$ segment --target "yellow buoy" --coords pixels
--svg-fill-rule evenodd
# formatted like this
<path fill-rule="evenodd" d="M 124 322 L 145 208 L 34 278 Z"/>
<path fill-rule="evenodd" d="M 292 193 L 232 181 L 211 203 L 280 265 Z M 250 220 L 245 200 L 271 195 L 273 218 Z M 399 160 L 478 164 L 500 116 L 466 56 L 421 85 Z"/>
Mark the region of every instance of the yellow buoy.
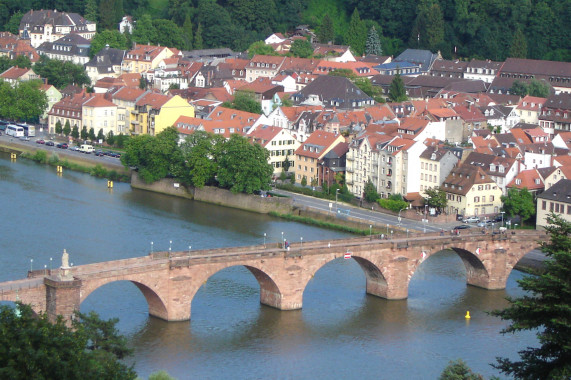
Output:
<path fill-rule="evenodd" d="M 467 311 L 465 317 L 465 319 L 471 319 L 470 313 L 471 312 Z"/>

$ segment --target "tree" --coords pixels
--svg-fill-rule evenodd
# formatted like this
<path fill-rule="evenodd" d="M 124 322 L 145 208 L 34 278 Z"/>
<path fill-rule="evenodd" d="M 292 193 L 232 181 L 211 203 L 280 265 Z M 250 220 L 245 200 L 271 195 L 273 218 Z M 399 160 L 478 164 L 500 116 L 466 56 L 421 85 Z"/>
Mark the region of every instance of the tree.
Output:
<path fill-rule="evenodd" d="M 61 135 L 63 131 L 63 127 L 62 126 L 61 121 L 58 120 L 55 125 L 55 132 L 56 134 L 60 134 Z"/>
<path fill-rule="evenodd" d="M 382 52 L 381 41 L 377 32 L 374 26 L 369 30 L 369 31 L 366 43 L 365 53 L 368 55 L 378 55 L 378 56 L 382 55 Z"/>
<path fill-rule="evenodd" d="M 424 48 L 431 50 L 435 50 L 436 46 L 440 44 L 444 39 L 444 29 L 445 25 L 441 8 L 437 0 L 422 0 L 418 3 L 417 12 L 417 17 L 411 32 L 409 43 L 409 46 Z"/>
<path fill-rule="evenodd" d="M 393 102 L 400 102 L 404 101 L 408 99 L 402 78 L 398 72 L 393 79 L 389 88 L 389 99 Z"/>
<path fill-rule="evenodd" d="M 111 146 L 113 146 L 115 142 L 115 138 L 114 134 L 112 130 L 110 130 L 108 134 L 106 139 L 107 143 Z"/>
<path fill-rule="evenodd" d="M 290 155 L 286 155 L 286 156 L 283 162 L 282 167 L 282 171 L 284 172 L 288 172 L 290 167 L 292 166 L 292 161 L 290 161 L 289 156 Z"/>
<path fill-rule="evenodd" d="M 276 53 L 271 45 L 266 44 L 264 41 L 256 41 L 249 46 L 247 50 L 250 60 L 253 56 L 258 55 L 276 55 Z"/>
<path fill-rule="evenodd" d="M 0 307 L 0 324 L 2 332 L 0 336 L 0 377 L 12 379 L 65 379 L 78 378 L 90 380 L 101 379 L 136 379 L 136 374 L 132 367 L 128 367 L 118 360 L 131 354 L 125 343 L 125 339 L 119 335 L 114 327 L 118 320 L 102 321 L 94 312 L 88 316 L 77 312 L 70 328 L 60 316 L 55 322 L 50 321 L 45 313 L 35 315 L 30 306 L 18 303 L 15 309 L 4 305 Z M 99 335 L 110 344 L 94 344 L 92 339 Z"/>
<path fill-rule="evenodd" d="M 69 61 L 62 61 L 50 58 L 44 55 L 43 54 L 33 67 L 34 71 L 39 75 L 57 88 L 62 89 L 68 85 L 71 84 L 78 86 L 88 85 L 91 81 L 87 75 L 83 66 Z"/>
<path fill-rule="evenodd" d="M 218 170 L 218 162 L 220 158 L 220 152 L 224 143 L 224 138 L 219 135 L 215 135 L 202 131 L 198 131 L 188 136 L 181 145 L 181 149 L 184 163 L 180 176 L 185 182 L 190 184 L 195 187 L 200 188 L 206 185 L 217 185 L 215 180 Z"/>
<path fill-rule="evenodd" d="M 152 23 L 156 33 L 154 44 L 158 44 L 162 46 L 174 47 L 181 50 L 185 48 L 186 42 L 182 29 L 177 26 L 174 22 L 170 20 L 160 19 L 155 19 Z"/>
<path fill-rule="evenodd" d="M 139 176 L 147 183 L 151 183 L 163 178 L 170 174 L 182 173 L 182 153 L 178 146 L 178 131 L 173 127 L 168 127 L 155 136 L 145 135 L 140 135 L 133 138 L 127 143 L 126 152 L 121 157 L 121 162 L 126 166 L 138 167 Z"/>
<path fill-rule="evenodd" d="M 183 24 L 182 29 L 183 38 L 185 42 L 185 49 L 188 50 L 192 50 L 193 40 L 193 29 L 192 24 L 191 17 L 189 13 L 187 13 Z"/>
<path fill-rule="evenodd" d="M 5 24 L 4 29 L 5 30 L 13 34 L 14 34 L 18 35 L 19 31 L 19 27 L 21 20 L 23 16 L 23 12 L 18 11 L 12 15 L 9 20 L 8 23 Z"/>
<path fill-rule="evenodd" d="M 355 54 L 359 56 L 363 54 L 365 50 L 365 44 L 367 37 L 367 32 L 365 23 L 360 19 L 359 13 L 357 8 L 355 8 L 351 17 L 349 25 L 347 32 L 345 36 L 345 43 L 350 46 L 352 50 Z"/>
<path fill-rule="evenodd" d="M 221 154 L 218 175 L 218 182 L 221 187 L 230 189 L 233 193 L 241 193 L 251 194 L 257 190 L 269 190 L 273 171 L 272 165 L 268 163 L 269 151 L 257 143 L 252 145 L 245 137 L 235 134 L 224 144 Z"/>
<path fill-rule="evenodd" d="M 120 49 L 124 50 L 127 49 L 127 40 L 125 35 L 121 33 L 117 30 L 104 30 L 96 34 L 91 41 L 90 51 L 89 53 L 90 57 L 94 56 L 100 51 L 107 46 L 108 44 L 110 48 Z"/>
<path fill-rule="evenodd" d="M 202 29 L 202 25 L 203 24 L 199 23 L 195 34 L 194 37 L 194 49 L 198 50 L 203 49 L 203 44 Z"/>
<path fill-rule="evenodd" d="M 371 180 L 372 179 L 369 179 L 364 188 L 364 197 L 366 201 L 372 203 L 372 202 L 376 202 L 379 198 L 379 194 L 378 194 L 375 186 Z"/>
<path fill-rule="evenodd" d="M 66 120 L 66 122 L 63 129 L 63 133 L 67 138 L 71 133 L 71 127 L 69 121 L 70 120 Z M 71 136 L 74 137 L 76 136 Z"/>
<path fill-rule="evenodd" d="M 237 91 L 233 101 L 230 103 L 225 101 L 222 105 L 223 107 L 235 109 L 258 114 L 262 114 L 261 104 L 255 100 L 253 92 L 247 91 Z"/>
<path fill-rule="evenodd" d="M 148 380 L 176 380 L 176 379 L 170 376 L 166 371 L 162 370 L 151 374 L 150 373 Z"/>
<path fill-rule="evenodd" d="M 35 80 L 31 81 L 22 81 L 17 83 L 13 90 L 14 92 L 13 103 L 11 108 L 12 112 L 11 118 L 16 120 L 33 121 L 37 120 L 44 112 L 48 106 L 46 93 L 40 89 L 42 82 L 39 80 Z"/>
<path fill-rule="evenodd" d="M 83 126 L 81 130 L 81 131 L 80 135 L 82 140 L 86 140 L 89 136 L 89 133 L 86 126 Z"/>
<path fill-rule="evenodd" d="M 88 136 L 91 141 L 95 141 L 96 139 L 96 137 L 95 132 L 93 127 L 89 129 Z"/>
<path fill-rule="evenodd" d="M 132 41 L 141 44 L 145 44 L 154 43 L 157 39 L 157 32 L 153 23 L 151 16 L 148 14 L 144 14 L 138 19 L 132 34 Z"/>
<path fill-rule="evenodd" d="M 302 178 L 300 183 L 302 187 L 306 187 L 307 185 L 307 177 L 304 175 Z"/>
<path fill-rule="evenodd" d="M 321 21 L 321 24 L 318 32 L 317 37 L 320 43 L 326 44 L 329 42 L 334 42 L 335 37 L 335 33 L 333 23 L 328 13 L 326 13 Z"/>
<path fill-rule="evenodd" d="M 547 98 L 550 96 L 551 92 L 551 86 L 546 82 L 542 80 L 532 79 L 529 83 L 529 95 L 539 97 Z"/>
<path fill-rule="evenodd" d="M 527 58 L 527 43 L 526 38 L 520 26 L 518 26 L 513 36 L 511 45 L 509 53 L 509 56 L 515 58 Z"/>
<path fill-rule="evenodd" d="M 90 20 L 88 21 L 98 22 L 98 12 L 97 1 L 95 0 L 86 0 L 85 3 L 84 11 L 84 15 L 85 19 Z"/>
<path fill-rule="evenodd" d="M 533 195 L 525 188 L 521 189 L 511 188 L 508 192 L 507 196 L 502 196 L 501 199 L 503 203 L 503 209 L 508 216 L 512 217 L 518 215 L 521 217 L 522 227 L 524 222 L 536 213 L 536 208 Z"/>
<path fill-rule="evenodd" d="M 12 66 L 16 66 L 22 68 L 31 68 L 32 66 L 32 64 L 29 57 L 25 55 L 18 55 L 12 62 Z"/>
<path fill-rule="evenodd" d="M 145 90 L 147 86 L 147 82 L 144 76 L 141 76 L 139 80 L 139 88 L 143 90 Z"/>
<path fill-rule="evenodd" d="M 79 129 L 77 125 L 74 125 L 74 126 L 71 133 L 72 138 L 77 139 L 81 136 L 80 135 Z M 66 126 L 68 123 L 68 121 L 66 121 Z"/>
<path fill-rule="evenodd" d="M 425 205 L 426 203 L 429 207 L 433 207 L 441 211 L 447 206 L 447 201 L 446 192 L 439 188 L 429 188 L 424 191 L 426 195 L 424 199 Z"/>
<path fill-rule="evenodd" d="M 105 136 L 103 130 L 104 129 L 99 129 L 97 136 L 97 140 L 99 141 L 103 141 L 105 140 Z"/>
<path fill-rule="evenodd" d="M 463 360 L 459 359 L 458 360 L 449 362 L 448 366 L 444 369 L 439 378 L 439 380 L 484 380 L 484 377 L 482 375 L 474 373 L 472 371 Z"/>
<path fill-rule="evenodd" d="M 549 236 L 541 245 L 541 249 L 548 259 L 544 262 L 545 270 L 542 274 L 534 276 L 527 276 L 517 282 L 524 291 L 525 295 L 516 299 L 508 297 L 509 305 L 505 310 L 497 310 L 491 313 L 511 323 L 502 331 L 503 334 L 528 330 L 536 332 L 541 347 L 530 347 L 519 352 L 519 361 L 513 361 L 507 358 L 497 358 L 497 362 L 494 366 L 504 373 L 523 379 L 569 379 L 571 374 L 571 223 L 556 214 L 552 214 L 547 217 L 548 224 L 545 228 Z"/>
<path fill-rule="evenodd" d="M 292 44 L 290 50 L 291 53 L 296 57 L 304 58 L 308 58 L 312 57 L 314 51 L 313 47 L 309 41 L 305 39 L 296 39 Z"/>

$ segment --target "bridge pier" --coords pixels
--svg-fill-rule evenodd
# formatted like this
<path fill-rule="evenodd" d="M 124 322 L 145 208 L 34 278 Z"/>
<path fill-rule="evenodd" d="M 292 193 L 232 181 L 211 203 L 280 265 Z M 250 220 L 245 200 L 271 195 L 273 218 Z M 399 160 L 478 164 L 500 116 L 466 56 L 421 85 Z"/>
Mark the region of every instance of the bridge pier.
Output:
<path fill-rule="evenodd" d="M 57 319 L 58 315 L 61 315 L 68 325 L 70 325 L 75 311 L 79 311 L 81 302 L 80 291 L 82 285 L 82 281 L 77 279 L 69 280 L 58 280 L 51 278 L 45 278 L 44 282 L 46 290 L 46 310 L 49 320 L 54 321 Z"/>

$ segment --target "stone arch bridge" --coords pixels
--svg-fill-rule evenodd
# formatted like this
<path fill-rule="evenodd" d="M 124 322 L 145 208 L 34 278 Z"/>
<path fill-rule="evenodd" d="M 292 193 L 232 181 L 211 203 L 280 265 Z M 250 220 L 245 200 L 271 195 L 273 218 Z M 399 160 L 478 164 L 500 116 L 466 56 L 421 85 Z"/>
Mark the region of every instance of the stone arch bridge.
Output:
<path fill-rule="evenodd" d="M 321 267 L 338 258 L 350 258 L 356 260 L 366 275 L 366 293 L 388 299 L 407 299 L 410 279 L 423 260 L 444 249 L 450 249 L 457 253 L 465 265 L 468 284 L 488 289 L 503 289 L 513 268 L 522 257 L 548 239 L 545 231 L 510 231 L 499 234 L 463 233 L 458 236 L 441 236 L 437 234 L 423 234 L 405 239 L 382 240 L 377 236 L 295 243 L 287 251 L 278 245 L 237 247 L 187 252 L 157 252 L 141 257 L 68 267 L 67 257 L 63 258 L 62 266 L 58 270 L 29 272 L 25 279 L 0 283 L 0 301 L 21 301 L 31 305 L 36 312 L 46 312 L 53 320 L 58 314 L 69 319 L 91 293 L 103 285 L 117 281 L 130 281 L 138 287 L 146 299 L 150 315 L 169 321 L 190 320 L 192 299 L 201 286 L 216 272 L 232 266 L 243 265 L 253 274 L 260 284 L 260 303 L 282 310 L 301 309 L 303 302 L 303 292 L 309 281 Z"/>

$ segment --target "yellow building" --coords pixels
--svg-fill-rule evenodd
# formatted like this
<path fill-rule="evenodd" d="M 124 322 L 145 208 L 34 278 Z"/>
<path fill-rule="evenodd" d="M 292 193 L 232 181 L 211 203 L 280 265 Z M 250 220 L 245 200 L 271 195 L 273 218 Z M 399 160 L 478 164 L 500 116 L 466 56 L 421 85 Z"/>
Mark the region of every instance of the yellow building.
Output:
<path fill-rule="evenodd" d="M 123 87 L 113 92 L 112 91 L 111 99 L 113 103 L 117 105 L 117 129 L 118 133 L 128 134 L 134 129 L 138 122 L 136 113 L 134 112 L 136 103 L 147 91 L 137 88 L 127 87 Z"/>
<path fill-rule="evenodd" d="M 567 222 L 571 222 L 571 180 L 565 179 L 560 179 L 557 183 L 537 196 L 536 228 L 544 227 L 548 224 L 546 218 L 551 213 L 555 213 Z"/>
<path fill-rule="evenodd" d="M 318 165 L 325 155 L 338 144 L 346 141 L 342 135 L 336 135 L 332 133 L 319 130 L 312 133 L 307 139 L 295 152 L 295 168 L 296 182 L 300 183 L 303 178 L 306 178 L 307 184 L 318 183 Z"/>
<path fill-rule="evenodd" d="M 480 216 L 497 214 L 502 206 L 501 199 L 502 191 L 496 184 L 493 179 L 484 172 L 481 168 L 467 164 L 462 165 L 454 168 L 445 180 L 441 188 L 445 191 L 447 198 L 447 205 L 446 212 L 449 214 L 457 214 L 465 216 Z"/>
<path fill-rule="evenodd" d="M 136 44 L 134 48 L 126 53 L 123 59 L 121 66 L 122 71 L 128 73 L 142 73 L 148 71 L 146 70 L 154 69 L 158 66 L 160 62 L 167 58 L 169 58 L 177 53 L 176 49 L 173 49 L 165 47 L 148 45 L 142 45 Z"/>
<path fill-rule="evenodd" d="M 301 145 L 290 132 L 289 130 L 277 127 L 264 125 L 265 126 L 259 126 L 251 133 L 247 135 L 253 142 L 258 143 L 269 151 L 270 155 L 268 161 L 274 168 L 274 175 L 278 176 L 283 170 L 286 157 L 290 165 L 290 169 L 287 171 L 295 170 L 294 151 Z"/>
<path fill-rule="evenodd" d="M 132 131 L 135 134 L 148 134 L 154 136 L 170 126 L 174 126 L 177 119 L 181 116 L 195 117 L 194 107 L 181 97 L 177 95 L 173 97 L 151 92 L 147 92 L 135 103 L 135 107 L 131 114 L 135 115 Z"/>

